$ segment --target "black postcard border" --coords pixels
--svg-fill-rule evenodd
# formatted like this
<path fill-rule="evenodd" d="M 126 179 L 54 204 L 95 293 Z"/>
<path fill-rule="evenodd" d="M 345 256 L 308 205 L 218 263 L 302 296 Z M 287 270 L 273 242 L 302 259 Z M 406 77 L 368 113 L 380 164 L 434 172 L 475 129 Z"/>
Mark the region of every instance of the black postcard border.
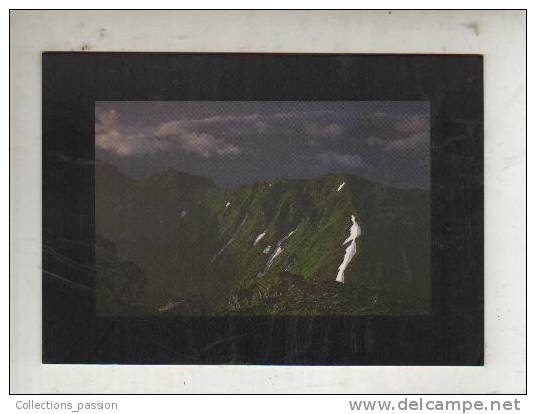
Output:
<path fill-rule="evenodd" d="M 483 365 L 483 207 L 483 88 L 482 55 L 359 55 L 337 54 L 220 54 L 128 53 L 43 53 L 43 363 L 198 364 L 331 365 Z M 94 103 L 99 100 L 429 100 L 432 108 L 432 153 L 433 315 L 428 317 L 259 317 L 154 319 L 144 318 L 95 318 L 90 266 L 93 260 L 94 217 L 93 212 Z M 51 249 L 72 261 L 68 275 L 52 258 Z"/>

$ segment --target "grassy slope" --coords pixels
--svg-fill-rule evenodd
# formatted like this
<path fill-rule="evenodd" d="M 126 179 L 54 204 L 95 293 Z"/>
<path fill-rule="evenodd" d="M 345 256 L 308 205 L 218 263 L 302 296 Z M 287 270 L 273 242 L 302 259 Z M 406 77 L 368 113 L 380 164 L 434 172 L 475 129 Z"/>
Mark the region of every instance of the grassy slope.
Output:
<path fill-rule="evenodd" d="M 341 284 L 334 281 L 307 281 L 300 276 L 288 272 L 273 272 L 249 287 L 240 289 L 234 292 L 230 299 L 228 309 L 225 313 L 229 315 L 272 315 L 276 316 L 291 315 L 358 315 L 425 314 L 430 311 L 429 302 L 425 299 L 413 297 L 402 297 L 389 292 L 378 291 L 372 288 Z"/>
<path fill-rule="evenodd" d="M 221 191 L 208 180 L 174 171 L 168 171 L 141 181 L 134 181 L 117 176 L 118 172 L 106 170 L 97 175 L 96 217 L 98 233 L 116 242 L 120 252 L 140 266 L 145 271 L 148 281 L 143 302 L 154 308 L 164 302 L 189 302 L 190 306 L 174 309 L 184 313 L 220 313 L 229 311 L 229 304 L 248 292 L 255 292 L 267 280 L 278 275 L 298 275 L 305 285 L 290 284 L 289 296 L 307 302 L 307 294 L 315 295 L 325 289 L 341 289 L 334 279 L 345 252 L 342 243 L 349 235 L 351 213 L 355 215 L 364 234 L 358 239 L 358 252 L 346 270 L 347 292 L 352 292 L 353 287 L 361 289 L 359 295 L 345 295 L 360 306 L 378 296 L 389 297 L 388 291 L 398 292 L 408 297 L 429 295 L 429 210 L 429 192 L 421 190 L 399 190 L 382 186 L 361 178 L 343 175 L 329 175 L 310 180 L 279 180 L 272 183 L 259 183 Z M 282 245 L 283 250 L 267 273 L 258 277 L 265 268 L 269 255 L 262 251 L 269 245 L 274 249 L 278 241 L 292 231 L 296 230 Z M 331 312 L 358 312 L 357 308 L 344 307 Z M 246 299 L 238 308 L 253 312 Z M 265 237 L 253 246 L 256 237 L 264 231 Z M 347 184 L 339 191 L 335 191 L 343 181 Z M 295 306 L 285 302 L 290 313 Z M 314 306 L 305 306 L 309 311 L 314 313 Z M 188 213 L 181 219 L 180 212 L 184 210 Z M 270 307 L 269 313 L 279 312 Z"/>
<path fill-rule="evenodd" d="M 286 268 L 308 279 L 329 277 L 331 273 L 334 281 L 337 267 L 344 255 L 344 249 L 341 245 L 343 240 L 347 237 L 351 222 L 350 217 L 354 212 L 348 192 L 343 188 L 339 193 L 335 190 L 344 178 L 336 176 L 330 176 L 315 180 L 278 181 L 271 186 L 267 183 L 245 186 L 233 191 L 212 195 L 210 205 L 215 206 L 212 210 L 219 222 L 221 231 L 220 236 L 221 240 L 229 240 L 247 214 L 246 221 L 219 259 L 223 256 L 231 256 L 236 258 L 243 272 L 241 280 L 245 285 L 255 279 L 257 274 L 263 270 L 270 254 L 263 254 L 263 250 L 269 246 L 274 250 L 278 241 L 294 230 L 296 231 L 282 245 L 283 253 L 278 256 L 272 265 L 271 270 Z M 267 234 L 254 246 L 255 238 L 262 233 Z M 232 202 L 228 209 L 224 207 L 227 201 Z"/>

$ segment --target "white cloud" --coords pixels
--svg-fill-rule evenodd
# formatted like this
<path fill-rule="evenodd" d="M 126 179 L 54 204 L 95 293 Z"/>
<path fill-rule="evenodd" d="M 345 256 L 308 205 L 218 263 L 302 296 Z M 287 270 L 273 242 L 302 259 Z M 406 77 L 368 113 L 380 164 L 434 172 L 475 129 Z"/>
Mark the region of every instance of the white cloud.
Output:
<path fill-rule="evenodd" d="M 429 144 L 430 124 L 428 118 L 420 115 L 415 115 L 402 120 L 397 126 L 398 133 L 405 134 L 402 138 L 391 140 L 387 142 L 384 148 L 386 151 L 403 150 L 413 150 L 421 148 L 426 148 Z"/>
<path fill-rule="evenodd" d="M 192 131 L 179 121 L 172 121 L 160 125 L 154 132 L 154 136 L 169 148 L 177 148 L 189 153 L 192 153 L 204 158 L 209 158 L 215 155 L 226 156 L 237 156 L 242 150 L 237 146 L 227 142 L 223 139 L 214 137 L 212 134 L 201 132 Z"/>
<path fill-rule="evenodd" d="M 381 139 L 375 136 L 371 135 L 366 138 L 366 140 L 367 144 L 371 146 L 381 146 L 385 145 L 386 141 L 385 139 Z"/>
<path fill-rule="evenodd" d="M 107 111 L 101 110 L 97 110 L 95 114 L 95 146 L 106 151 L 114 153 L 119 156 L 127 156 L 134 155 L 146 152 L 150 150 L 150 146 L 146 141 L 144 135 L 137 133 L 128 133 L 122 130 L 120 122 L 120 115 L 115 109 Z"/>
<path fill-rule="evenodd" d="M 315 123 L 307 123 L 304 128 L 304 132 L 309 135 L 314 137 L 333 138 L 339 136 L 343 133 L 343 128 L 337 124 L 334 123 L 323 126 Z"/>
<path fill-rule="evenodd" d="M 263 117 L 257 113 L 251 113 L 253 114 L 241 115 L 228 115 L 220 116 L 220 115 L 202 118 L 187 119 L 179 120 L 168 122 L 168 124 L 174 124 L 179 125 L 185 127 L 196 127 L 232 123 L 250 123 L 255 124 L 258 122 L 262 122 Z"/>
<path fill-rule="evenodd" d="M 386 138 L 382 139 L 372 135 L 366 138 L 367 145 L 376 146 L 387 152 L 391 152 L 399 150 L 415 150 L 428 148 L 429 142 L 430 127 L 428 118 L 416 115 L 404 119 L 398 122 L 395 126 L 394 132 L 398 138 L 392 139 Z"/>
<path fill-rule="evenodd" d="M 118 129 L 120 122 L 120 117 L 119 112 L 113 109 L 106 111 L 97 109 L 95 115 L 95 129 L 96 133 L 109 132 L 107 131 Z"/>
<path fill-rule="evenodd" d="M 96 135 L 95 140 L 96 146 L 104 150 L 115 153 L 121 156 L 131 155 L 133 151 L 133 147 L 129 144 L 129 140 L 118 131 L 116 130 L 110 130 L 110 131 L 101 133 Z"/>
<path fill-rule="evenodd" d="M 320 116 L 327 115 L 332 113 L 332 111 L 320 110 L 315 111 L 295 111 L 277 112 L 272 115 L 274 119 L 294 119 L 299 118 L 301 119 L 309 117 Z"/>
<path fill-rule="evenodd" d="M 123 128 L 120 121 L 120 114 L 113 109 L 108 111 L 100 110 L 96 111 L 95 128 L 95 142 L 97 147 L 120 156 L 132 156 L 155 153 L 161 151 L 171 151 L 176 150 L 194 154 L 203 158 L 209 158 L 213 156 L 236 156 L 242 151 L 238 146 L 230 143 L 209 133 L 197 132 L 180 122 L 175 121 L 162 124 L 153 131 L 132 133 Z"/>
<path fill-rule="evenodd" d="M 428 132 L 430 128 L 429 122 L 428 118 L 420 115 L 413 115 L 413 116 L 406 118 L 400 122 L 397 126 L 398 131 L 404 133 L 411 134 Z"/>
<path fill-rule="evenodd" d="M 391 140 L 386 143 L 384 147 L 385 151 L 393 151 L 401 149 L 404 150 L 412 150 L 424 147 L 428 144 L 428 135 L 421 133 L 415 133 L 403 138 Z"/>

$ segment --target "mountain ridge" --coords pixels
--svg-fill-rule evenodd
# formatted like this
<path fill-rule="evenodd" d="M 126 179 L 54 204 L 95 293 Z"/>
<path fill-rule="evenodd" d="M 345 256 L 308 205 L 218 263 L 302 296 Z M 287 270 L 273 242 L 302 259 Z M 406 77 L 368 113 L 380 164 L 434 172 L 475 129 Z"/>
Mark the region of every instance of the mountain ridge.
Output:
<path fill-rule="evenodd" d="M 429 298 L 429 246 L 430 236 L 429 191 L 421 189 L 400 189 L 379 184 L 367 179 L 349 174 L 326 174 L 313 179 L 285 179 L 247 184 L 231 189 L 218 187 L 212 180 L 170 169 L 139 181 L 107 176 L 121 173 L 118 169 L 102 168 L 100 162 L 96 167 L 96 233 L 114 243 L 119 251 L 147 273 L 147 288 L 144 306 L 162 308 L 179 296 L 197 295 L 212 306 L 203 312 L 219 313 L 229 308 L 229 301 L 234 292 L 257 286 L 264 277 L 282 272 L 297 275 L 310 282 L 336 280 L 339 268 L 346 256 L 348 246 L 343 242 L 349 237 L 353 215 L 361 233 L 355 239 L 355 252 L 346 265 L 344 282 L 368 289 L 372 292 L 394 292 L 401 295 Z M 125 187 L 113 189 L 114 183 Z"/>

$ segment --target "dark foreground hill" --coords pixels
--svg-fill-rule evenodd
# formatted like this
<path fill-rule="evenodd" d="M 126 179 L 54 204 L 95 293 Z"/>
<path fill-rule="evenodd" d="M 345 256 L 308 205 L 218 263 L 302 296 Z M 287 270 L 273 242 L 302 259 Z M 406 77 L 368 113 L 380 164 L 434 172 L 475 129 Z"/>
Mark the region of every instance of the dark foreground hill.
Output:
<path fill-rule="evenodd" d="M 129 179 L 108 163 L 96 162 L 96 232 L 103 247 L 96 250 L 96 261 L 101 264 L 97 277 L 97 291 L 107 302 L 97 311 L 102 314 L 137 313 L 200 315 L 229 314 L 255 314 L 292 315 L 425 313 L 429 310 L 430 288 L 430 194 L 428 190 L 392 188 L 354 176 L 338 174 L 303 180 L 283 180 L 245 185 L 235 189 L 220 189 L 208 179 L 171 170 L 140 180 Z M 106 269 L 106 263 L 114 263 L 114 270 Z M 123 296 L 119 287 L 126 285 Z"/>

